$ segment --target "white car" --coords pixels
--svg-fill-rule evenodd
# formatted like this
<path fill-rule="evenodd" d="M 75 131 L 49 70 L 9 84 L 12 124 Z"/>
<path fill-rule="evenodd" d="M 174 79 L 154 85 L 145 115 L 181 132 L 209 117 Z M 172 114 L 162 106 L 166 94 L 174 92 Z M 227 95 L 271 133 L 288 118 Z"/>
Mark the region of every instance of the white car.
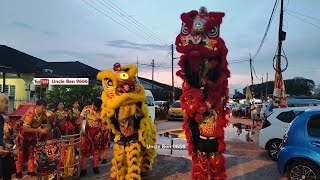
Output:
<path fill-rule="evenodd" d="M 149 115 L 153 123 L 155 120 L 155 104 L 153 95 L 151 91 L 149 90 L 145 90 L 146 98 L 145 104 L 147 104 L 149 112 Z"/>
<path fill-rule="evenodd" d="M 304 107 L 299 107 L 279 108 L 273 109 L 273 113 L 264 120 L 259 136 L 259 146 L 262 148 L 266 149 L 269 155 L 273 160 L 277 161 L 278 157 L 278 153 L 280 150 L 282 142 L 283 135 L 285 134 L 291 122 L 299 115 L 305 111 L 309 109 L 319 109 L 320 111 L 320 106 L 308 106 Z"/>

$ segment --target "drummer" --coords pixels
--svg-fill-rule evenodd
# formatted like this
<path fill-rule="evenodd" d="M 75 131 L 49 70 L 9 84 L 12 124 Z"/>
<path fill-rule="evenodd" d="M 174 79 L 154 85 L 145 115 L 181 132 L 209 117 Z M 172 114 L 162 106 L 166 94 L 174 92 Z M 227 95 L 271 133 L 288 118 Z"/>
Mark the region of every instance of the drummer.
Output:
<path fill-rule="evenodd" d="M 59 102 L 57 106 L 57 110 L 54 113 L 54 118 L 56 123 L 59 128 L 61 135 L 67 135 L 74 134 L 74 127 L 71 121 L 69 115 L 68 117 L 68 112 L 64 110 L 64 106 L 63 102 Z"/>
<path fill-rule="evenodd" d="M 99 160 L 101 144 L 100 144 L 102 136 L 101 131 L 101 126 L 102 126 L 100 117 L 102 101 L 101 99 L 96 99 L 93 103 L 92 105 L 88 105 L 84 107 L 81 113 L 81 118 L 83 118 L 87 119 L 86 124 L 82 125 L 87 127 L 84 129 L 86 135 L 82 136 L 81 147 L 81 171 L 80 176 L 85 176 L 87 172 L 87 160 L 92 154 L 93 158 L 93 171 L 95 174 L 99 174 L 98 164 Z"/>
<path fill-rule="evenodd" d="M 23 125 L 19 130 L 18 141 L 18 154 L 16 164 L 16 178 L 21 179 L 22 175 L 23 168 L 22 164 L 26 161 L 28 162 L 28 171 L 27 175 L 36 176 L 34 160 L 34 149 L 40 136 L 45 135 L 50 129 L 50 125 L 49 127 L 46 114 L 46 110 L 47 102 L 43 99 L 41 99 L 36 102 L 36 106 L 33 111 L 30 112 L 21 118 Z"/>

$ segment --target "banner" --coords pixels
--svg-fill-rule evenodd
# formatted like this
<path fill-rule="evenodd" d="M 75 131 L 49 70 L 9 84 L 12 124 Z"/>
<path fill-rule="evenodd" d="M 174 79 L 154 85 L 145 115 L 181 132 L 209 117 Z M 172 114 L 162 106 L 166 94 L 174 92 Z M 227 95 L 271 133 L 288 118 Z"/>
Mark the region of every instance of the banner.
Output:
<path fill-rule="evenodd" d="M 250 91 L 250 86 L 247 86 L 246 91 L 246 102 L 249 103 L 250 103 L 252 99 L 253 99 L 251 89 Z"/>
<path fill-rule="evenodd" d="M 274 89 L 273 96 L 275 101 L 278 101 L 278 107 L 281 108 L 287 107 L 287 101 L 285 87 L 282 75 L 282 73 L 277 67 L 277 71 L 275 73 Z M 278 68 L 278 65 L 277 66 Z"/>

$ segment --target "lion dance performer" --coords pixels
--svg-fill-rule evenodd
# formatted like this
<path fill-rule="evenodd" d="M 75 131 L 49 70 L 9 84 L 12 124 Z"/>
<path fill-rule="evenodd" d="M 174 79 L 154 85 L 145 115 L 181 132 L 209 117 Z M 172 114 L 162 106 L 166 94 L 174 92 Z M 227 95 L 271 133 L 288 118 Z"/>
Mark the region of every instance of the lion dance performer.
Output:
<path fill-rule="evenodd" d="M 32 176 L 36 176 L 34 160 L 34 150 L 38 140 L 43 139 L 44 135 L 48 133 L 49 126 L 46 114 L 45 115 L 47 103 L 44 99 L 41 99 L 36 102 L 36 106 L 34 110 L 30 112 L 21 118 L 23 125 L 19 128 L 18 137 L 18 143 L 19 147 L 18 152 L 16 164 L 16 178 L 20 179 L 22 178 L 23 162 L 27 161 L 28 169 L 28 175 Z"/>
<path fill-rule="evenodd" d="M 81 111 L 80 113 L 79 106 L 79 101 L 75 100 L 77 101 L 74 101 L 72 107 L 68 112 L 69 115 L 74 127 L 75 127 L 75 133 L 78 134 L 80 133 L 82 120 L 81 121 L 80 115 Z"/>
<path fill-rule="evenodd" d="M 221 12 L 207 12 L 206 7 L 201 7 L 199 11 L 195 10 L 181 14 L 182 26 L 180 34 L 176 37 L 176 50 L 182 54 L 178 63 L 181 68 L 177 73 L 177 76 L 181 77 L 183 81 L 182 88 L 183 92 L 180 100 L 185 113 L 183 126 L 187 139 L 189 155 L 191 156 L 193 161 L 192 170 L 192 179 L 204 180 L 209 178 L 214 179 L 226 179 L 225 159 L 222 153 L 224 153 L 226 148 L 224 140 L 224 129 L 228 123 L 225 115 L 229 113 L 226 104 L 228 97 L 228 80 L 230 73 L 227 67 L 228 65 L 226 57 L 228 51 L 222 38 L 220 38 L 220 25 L 225 14 Z"/>
<path fill-rule="evenodd" d="M 149 116 L 147 105 L 144 103 L 146 98 L 144 89 L 138 82 L 136 78 L 137 68 L 135 65 L 128 65 L 122 66 L 117 62 L 114 66 L 113 70 L 107 70 L 100 72 L 97 76 L 98 79 L 102 81 L 104 91 L 102 95 L 102 99 L 103 101 L 101 118 L 107 122 L 109 128 L 115 136 L 114 141 L 114 157 L 112 160 L 111 179 L 120 180 L 127 179 L 125 180 L 133 179 L 140 180 L 141 176 L 145 176 L 152 169 L 152 165 L 156 156 L 156 149 L 147 148 L 147 144 L 154 147 L 156 143 L 156 129 Z"/>
<path fill-rule="evenodd" d="M 84 117 L 87 119 L 86 124 L 85 135 L 82 136 L 81 147 L 81 171 L 80 176 L 85 176 L 87 172 L 86 170 L 87 168 L 87 160 L 90 156 L 90 153 L 93 157 L 93 170 L 95 174 L 99 174 L 100 172 L 98 168 L 99 159 L 100 155 L 100 150 L 101 146 L 100 141 L 102 135 L 101 134 L 101 125 L 102 127 L 101 118 L 101 110 L 102 100 L 100 99 L 96 99 L 93 103 L 92 105 L 88 105 L 84 107 L 81 113 L 81 118 Z"/>

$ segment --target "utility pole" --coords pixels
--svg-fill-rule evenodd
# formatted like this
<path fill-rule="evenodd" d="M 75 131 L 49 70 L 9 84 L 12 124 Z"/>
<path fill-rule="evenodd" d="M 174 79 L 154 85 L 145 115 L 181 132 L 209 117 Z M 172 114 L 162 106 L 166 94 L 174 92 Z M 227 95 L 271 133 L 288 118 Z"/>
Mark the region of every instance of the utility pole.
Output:
<path fill-rule="evenodd" d="M 281 4 L 280 17 L 279 34 L 278 35 L 278 53 L 277 57 L 278 55 L 277 62 L 277 71 L 281 71 L 281 59 L 282 45 L 282 41 L 285 40 L 285 32 L 283 32 L 283 4 L 283 0 L 281 0 Z M 283 75 L 279 73 L 281 77 Z"/>
<path fill-rule="evenodd" d="M 263 87 L 262 89 L 263 86 L 263 82 L 264 84 L 263 79 L 263 75 L 262 73 L 262 77 L 261 90 L 261 100 L 263 100 Z"/>
<path fill-rule="evenodd" d="M 251 84 L 253 87 L 253 80 L 252 67 L 252 62 L 251 53 L 250 56 L 250 60 L 249 61 L 250 65 L 251 79 Z"/>
<path fill-rule="evenodd" d="M 138 55 L 137 57 L 137 66 L 138 70 L 137 73 L 137 77 L 139 77 L 138 73 L 139 71 L 139 66 Z"/>
<path fill-rule="evenodd" d="M 152 91 L 154 88 L 154 58 L 152 61 Z"/>
<path fill-rule="evenodd" d="M 250 65 L 251 81 L 251 88 L 249 88 L 251 92 L 252 98 L 254 98 L 254 92 L 252 91 L 253 85 L 253 80 L 252 67 L 252 60 L 251 55 L 249 52 L 250 57 L 249 61 Z"/>
<path fill-rule="evenodd" d="M 282 74 L 283 70 L 281 68 L 281 59 L 282 45 L 282 41 L 284 41 L 286 37 L 286 32 L 283 31 L 283 4 L 284 4 L 283 0 L 281 0 L 280 18 L 279 23 L 278 42 L 278 51 L 276 61 L 275 73 L 275 77 L 274 88 L 273 97 L 274 101 L 279 105 L 276 106 L 282 107 L 286 107 L 285 100 L 283 99 L 287 98 L 284 96 L 285 90 L 283 83 L 283 79 Z"/>
<path fill-rule="evenodd" d="M 266 81 L 266 99 L 268 96 L 268 74 L 267 72 Z"/>
<path fill-rule="evenodd" d="M 173 87 L 172 92 L 172 102 L 176 101 L 175 100 L 175 93 L 174 78 L 174 65 L 173 67 L 174 62 L 173 64 L 174 58 L 174 46 L 172 43 L 171 47 L 171 51 L 172 61 L 172 89 Z"/>

